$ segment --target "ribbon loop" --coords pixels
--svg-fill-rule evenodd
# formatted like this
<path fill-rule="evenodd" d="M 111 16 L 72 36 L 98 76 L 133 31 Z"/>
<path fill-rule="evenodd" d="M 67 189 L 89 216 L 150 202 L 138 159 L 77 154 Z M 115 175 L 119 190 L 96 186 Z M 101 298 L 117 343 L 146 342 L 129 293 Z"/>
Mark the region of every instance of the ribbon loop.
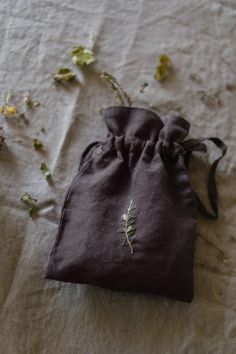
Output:
<path fill-rule="evenodd" d="M 221 156 L 214 161 L 211 166 L 208 177 L 208 196 L 211 208 L 212 208 L 213 212 L 209 212 L 195 192 L 194 193 L 198 209 L 201 214 L 205 217 L 212 219 L 218 219 L 218 196 L 216 183 L 215 179 L 215 175 L 218 164 L 225 155 L 227 151 L 227 147 L 226 146 L 221 139 L 214 137 L 209 138 L 197 139 L 190 139 L 185 141 L 181 144 L 184 149 L 185 153 L 184 155 L 186 167 L 188 167 L 192 152 L 197 151 L 207 152 L 207 148 L 203 141 L 209 140 L 213 142 L 221 151 Z"/>

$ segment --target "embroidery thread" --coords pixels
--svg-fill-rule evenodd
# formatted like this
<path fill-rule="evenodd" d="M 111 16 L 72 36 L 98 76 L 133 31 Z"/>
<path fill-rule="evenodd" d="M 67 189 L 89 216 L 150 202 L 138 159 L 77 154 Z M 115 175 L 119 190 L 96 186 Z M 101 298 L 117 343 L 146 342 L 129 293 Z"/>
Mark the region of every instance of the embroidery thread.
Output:
<path fill-rule="evenodd" d="M 122 229 L 121 233 L 123 234 L 123 241 L 122 246 L 128 246 L 130 249 L 132 255 L 134 253 L 132 245 L 136 237 L 135 234 L 136 231 L 135 226 L 135 220 L 134 211 L 136 208 L 135 203 L 134 205 L 134 200 L 132 199 L 127 209 L 127 213 L 122 215 L 121 217 L 122 223 Z"/>

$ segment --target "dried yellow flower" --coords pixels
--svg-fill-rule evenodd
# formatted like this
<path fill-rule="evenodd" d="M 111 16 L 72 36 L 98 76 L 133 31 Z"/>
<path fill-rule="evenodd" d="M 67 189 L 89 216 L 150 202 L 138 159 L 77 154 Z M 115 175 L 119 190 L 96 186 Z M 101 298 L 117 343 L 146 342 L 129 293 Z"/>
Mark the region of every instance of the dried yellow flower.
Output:
<path fill-rule="evenodd" d="M 6 117 L 11 117 L 16 115 L 17 111 L 16 106 L 12 104 L 9 104 L 9 101 L 11 97 L 11 93 L 10 90 L 7 94 L 6 98 L 4 102 L 0 107 L 0 113 Z"/>
<path fill-rule="evenodd" d="M 3 106 L 0 106 L 0 113 L 4 115 L 6 117 L 11 117 L 16 115 L 17 111 L 16 107 L 12 105 L 7 105 Z"/>
<path fill-rule="evenodd" d="M 159 63 L 157 64 L 155 72 L 154 77 L 157 81 L 164 81 L 169 74 L 170 69 L 171 67 L 171 63 L 169 58 L 167 55 L 163 54 L 164 55 L 161 55 L 159 59 Z"/>
<path fill-rule="evenodd" d="M 12 105 L 10 106 L 11 105 L 7 105 L 6 107 L 5 105 L 4 114 L 9 117 L 14 116 L 17 112 L 16 107 Z"/>

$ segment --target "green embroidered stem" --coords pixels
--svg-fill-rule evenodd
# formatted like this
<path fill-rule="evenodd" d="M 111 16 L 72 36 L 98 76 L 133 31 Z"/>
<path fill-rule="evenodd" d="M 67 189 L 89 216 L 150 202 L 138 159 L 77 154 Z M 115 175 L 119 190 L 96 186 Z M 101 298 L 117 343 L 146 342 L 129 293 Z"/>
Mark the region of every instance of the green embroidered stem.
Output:
<path fill-rule="evenodd" d="M 132 245 L 133 242 L 136 237 L 135 235 L 134 237 L 135 231 L 136 231 L 134 227 L 135 223 L 135 218 L 133 215 L 133 213 L 136 208 L 135 204 L 134 206 L 134 201 L 133 198 L 130 202 L 130 203 L 127 210 L 127 214 L 123 214 L 121 217 L 122 221 L 122 231 L 120 231 L 124 234 L 123 237 L 123 241 L 122 246 L 126 245 L 130 246 L 129 247 L 132 255 L 134 253 Z"/>

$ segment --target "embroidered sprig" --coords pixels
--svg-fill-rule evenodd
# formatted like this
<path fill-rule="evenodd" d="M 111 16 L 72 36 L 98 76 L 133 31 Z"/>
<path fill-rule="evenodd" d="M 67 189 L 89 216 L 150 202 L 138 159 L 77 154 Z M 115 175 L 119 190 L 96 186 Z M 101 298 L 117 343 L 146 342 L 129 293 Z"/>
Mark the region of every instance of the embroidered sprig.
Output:
<path fill-rule="evenodd" d="M 132 244 L 133 243 L 135 238 L 136 238 L 135 233 L 136 232 L 135 225 L 135 216 L 133 215 L 136 208 L 133 198 L 130 202 L 129 207 L 128 205 L 127 213 L 122 215 L 121 217 L 122 221 L 122 228 L 121 232 L 123 235 L 123 241 L 122 246 L 127 245 L 130 249 L 132 255 L 134 253 L 133 249 Z"/>

